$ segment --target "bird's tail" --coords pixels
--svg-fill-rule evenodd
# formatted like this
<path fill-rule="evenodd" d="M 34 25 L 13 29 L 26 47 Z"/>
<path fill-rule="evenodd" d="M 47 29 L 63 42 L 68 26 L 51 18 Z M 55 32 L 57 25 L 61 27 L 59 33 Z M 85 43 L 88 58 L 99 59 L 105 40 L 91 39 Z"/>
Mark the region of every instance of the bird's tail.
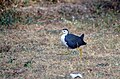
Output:
<path fill-rule="evenodd" d="M 84 45 L 88 44 L 84 41 L 84 35 L 83 33 L 80 37 L 83 43 L 83 45 Z"/>

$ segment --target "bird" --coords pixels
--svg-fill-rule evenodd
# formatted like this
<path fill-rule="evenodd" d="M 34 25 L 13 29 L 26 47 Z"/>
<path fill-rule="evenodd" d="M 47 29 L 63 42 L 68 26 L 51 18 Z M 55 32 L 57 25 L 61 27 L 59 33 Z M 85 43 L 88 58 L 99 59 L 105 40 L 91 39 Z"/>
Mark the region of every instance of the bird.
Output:
<path fill-rule="evenodd" d="M 72 79 L 78 78 L 76 77 L 83 78 L 83 76 L 79 73 L 72 73 L 69 75 L 73 78 Z"/>
<path fill-rule="evenodd" d="M 83 34 L 79 36 L 75 35 L 76 34 L 69 33 L 69 30 L 65 28 L 66 29 L 62 29 L 63 36 L 62 34 L 61 38 L 61 42 L 67 47 L 71 49 L 74 49 L 79 48 L 79 47 L 87 44 L 84 40 L 84 34 Z M 82 49 L 77 49 L 80 51 L 80 55 L 82 58 Z"/>

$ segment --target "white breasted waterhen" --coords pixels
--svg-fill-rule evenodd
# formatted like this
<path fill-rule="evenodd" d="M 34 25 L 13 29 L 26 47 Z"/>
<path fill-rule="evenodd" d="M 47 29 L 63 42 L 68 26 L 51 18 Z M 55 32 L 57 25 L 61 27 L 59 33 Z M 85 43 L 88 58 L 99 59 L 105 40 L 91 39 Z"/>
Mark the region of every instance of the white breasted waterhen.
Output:
<path fill-rule="evenodd" d="M 85 45 L 86 45 L 86 42 L 84 40 L 84 34 L 83 34 L 80 36 L 79 36 L 69 33 L 68 29 L 62 29 L 63 36 L 62 34 L 61 39 L 61 40 L 64 45 L 71 49 L 79 48 L 80 46 Z M 80 57 L 82 57 L 82 49 L 79 49 L 80 53 Z"/>

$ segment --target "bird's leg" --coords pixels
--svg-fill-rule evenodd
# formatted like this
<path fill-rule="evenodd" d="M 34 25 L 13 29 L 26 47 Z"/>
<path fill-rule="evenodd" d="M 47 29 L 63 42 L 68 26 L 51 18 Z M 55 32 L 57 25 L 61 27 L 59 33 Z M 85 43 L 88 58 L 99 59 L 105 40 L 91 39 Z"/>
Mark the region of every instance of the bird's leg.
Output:
<path fill-rule="evenodd" d="M 66 55 L 70 54 L 70 52 L 69 48 L 67 48 L 67 52 L 65 52 L 65 56 Z"/>
<path fill-rule="evenodd" d="M 66 55 L 70 54 L 69 49 L 67 49 L 67 51 L 62 52 L 64 53 L 57 54 L 60 55 Z"/>
<path fill-rule="evenodd" d="M 63 51 L 65 52 L 60 54 L 61 55 L 66 55 L 70 54 L 70 51 L 67 47 L 67 51 Z"/>
<path fill-rule="evenodd" d="M 78 52 L 79 50 L 80 61 L 82 59 L 82 55 L 83 51 L 82 53 L 82 48 L 77 48 Z"/>

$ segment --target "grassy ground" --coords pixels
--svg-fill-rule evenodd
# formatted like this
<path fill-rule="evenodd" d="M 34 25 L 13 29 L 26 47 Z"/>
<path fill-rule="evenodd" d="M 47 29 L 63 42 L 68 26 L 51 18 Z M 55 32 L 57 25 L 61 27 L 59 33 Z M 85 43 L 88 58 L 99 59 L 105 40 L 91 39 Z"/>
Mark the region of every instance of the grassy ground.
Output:
<path fill-rule="evenodd" d="M 84 79 L 118 79 L 120 78 L 119 73 L 120 75 L 120 36 L 119 31 L 117 26 L 119 26 L 119 20 L 118 20 L 113 16 L 111 20 L 110 21 L 110 17 L 106 16 L 106 18 L 100 17 L 96 19 L 85 20 L 76 21 L 78 20 L 72 21 L 70 21 L 66 20 L 63 16 L 62 21 L 41 24 L 37 24 L 39 23 L 26 25 L 20 24 L 22 25 L 18 24 L 16 29 L 8 29 L 0 31 L 0 45 L 1 43 L 0 50 L 0 78 L 3 79 L 71 79 L 69 76 L 70 73 L 78 72 L 82 74 Z M 73 50 L 68 51 L 67 48 L 62 45 L 60 41 L 60 35 L 61 37 L 60 30 L 64 28 L 69 28 L 70 32 L 79 35 L 83 33 L 85 34 L 85 40 L 87 43 L 87 45 L 82 47 L 83 51 L 83 56 L 81 60 L 78 51 L 73 52 Z M 70 54 L 65 54 L 66 52 L 70 52 Z M 109 28 L 105 26 L 110 26 L 108 25 L 112 26 Z"/>

